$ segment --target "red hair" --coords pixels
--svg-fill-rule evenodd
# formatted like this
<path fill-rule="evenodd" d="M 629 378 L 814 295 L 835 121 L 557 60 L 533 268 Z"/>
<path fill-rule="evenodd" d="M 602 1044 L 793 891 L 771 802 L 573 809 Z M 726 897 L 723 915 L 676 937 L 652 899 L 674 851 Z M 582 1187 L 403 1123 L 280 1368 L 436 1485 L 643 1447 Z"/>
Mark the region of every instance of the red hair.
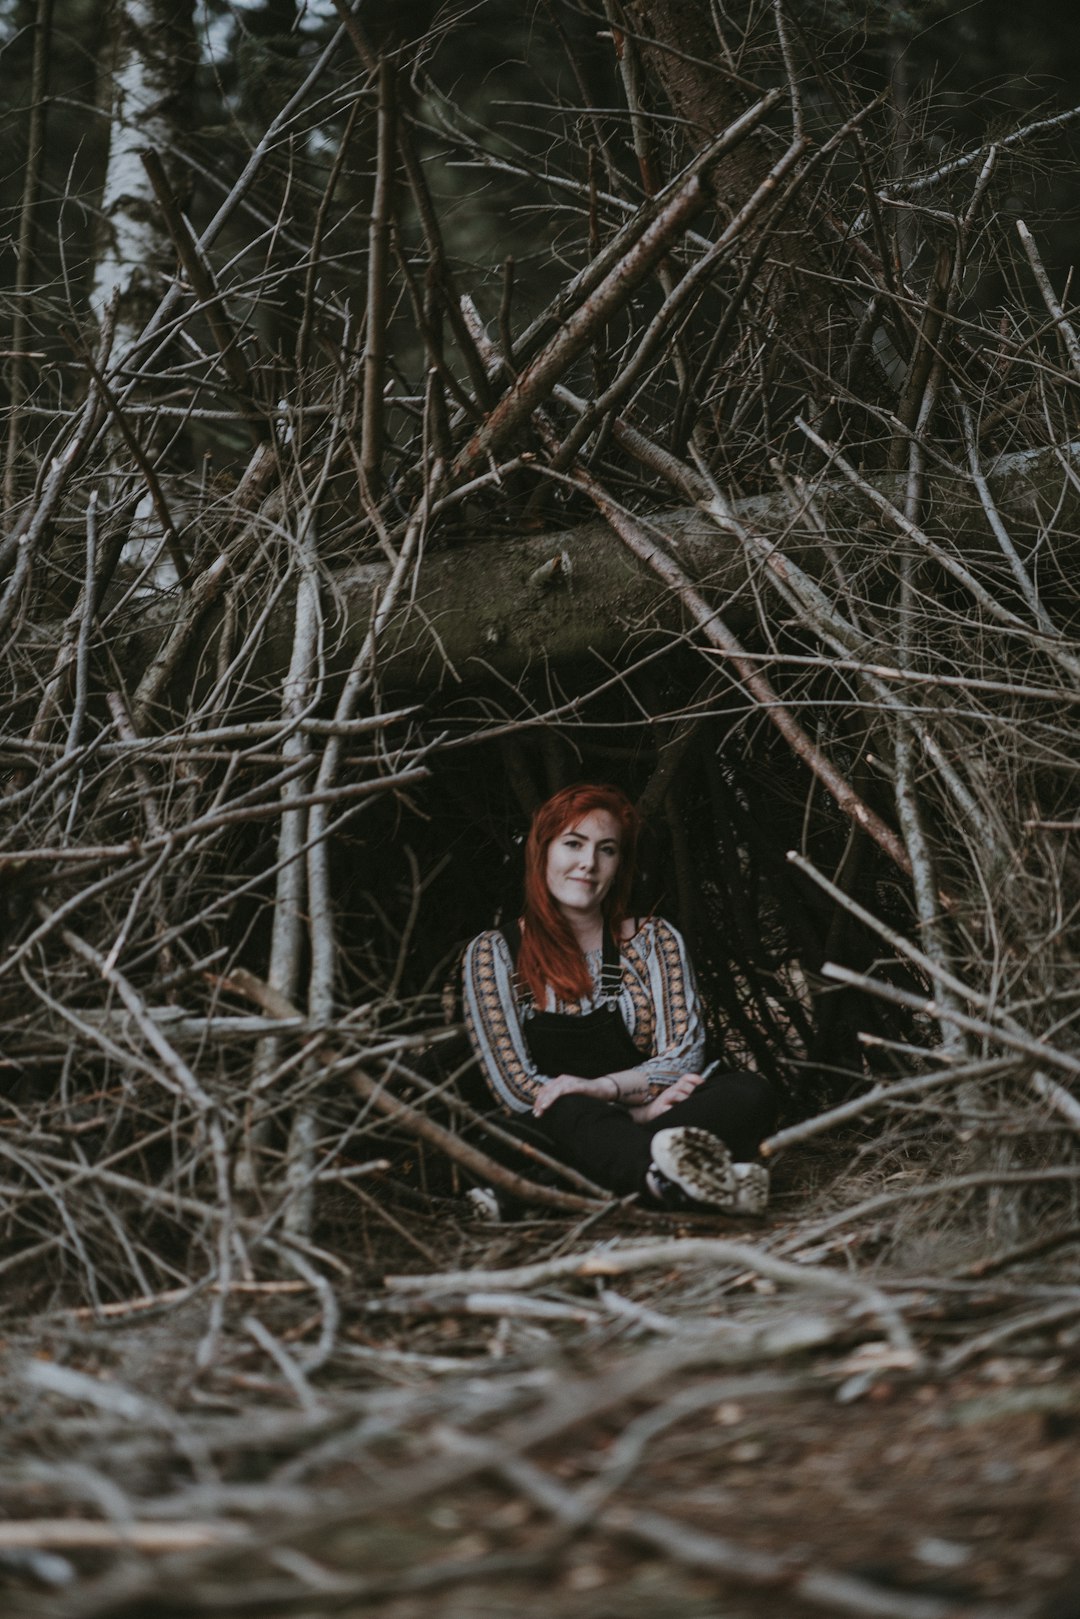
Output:
<path fill-rule="evenodd" d="M 604 922 L 617 937 L 627 913 L 633 879 L 640 818 L 629 798 L 618 787 L 580 783 L 556 793 L 535 811 L 526 845 L 523 923 L 518 972 L 539 1006 L 544 1004 L 548 985 L 563 1000 L 581 999 L 592 987 L 584 956 L 569 925 L 549 891 L 546 878 L 548 850 L 554 840 L 583 817 L 596 810 L 607 811 L 619 825 L 619 862 L 615 877 L 602 903 Z"/>

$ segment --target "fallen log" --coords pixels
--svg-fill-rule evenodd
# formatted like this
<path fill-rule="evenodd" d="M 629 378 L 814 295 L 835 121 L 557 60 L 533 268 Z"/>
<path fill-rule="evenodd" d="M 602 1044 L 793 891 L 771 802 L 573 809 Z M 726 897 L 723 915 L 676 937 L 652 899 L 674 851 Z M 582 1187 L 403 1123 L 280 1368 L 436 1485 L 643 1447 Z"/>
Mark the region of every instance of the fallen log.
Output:
<path fill-rule="evenodd" d="M 476 541 L 426 555 L 415 586 L 385 624 L 378 650 L 382 689 L 414 694 L 523 678 L 551 667 L 620 665 L 684 634 L 689 623 L 678 597 L 630 555 L 606 523 L 591 523 L 532 536 Z M 1062 578 L 1080 534 L 1080 443 L 1006 454 L 983 470 L 997 512 L 1021 547 L 1047 532 Z M 683 506 L 648 516 L 677 565 L 714 602 L 735 634 L 747 634 L 757 621 L 761 601 L 751 586 L 762 572 L 759 558 L 749 558 L 738 539 L 697 508 Z M 1011 576 L 969 475 L 958 468 L 936 472 L 930 481 L 930 528 L 941 547 L 960 557 L 977 558 L 981 575 L 1001 572 L 1001 597 L 1010 595 Z M 327 648 L 330 667 L 347 670 L 369 633 L 373 609 L 390 576 L 390 565 L 380 560 L 357 563 L 335 573 L 333 602 L 327 601 Z M 888 564 L 895 549 L 895 530 L 848 481 L 827 476 L 812 489 L 816 511 L 826 520 L 830 538 L 854 537 L 864 559 Z M 814 579 L 829 579 L 821 535 L 809 521 L 803 527 L 780 492 L 731 502 L 733 516 L 779 543 L 785 553 Z M 252 673 L 279 682 L 288 666 L 293 607 L 284 593 L 270 620 Z M 141 605 L 129 631 L 147 656 L 175 615 L 171 597 Z M 894 506 L 903 507 L 902 479 L 882 475 L 873 480 L 874 489 Z M 222 608 L 208 610 L 198 639 L 202 647 L 215 634 Z M 193 671 L 183 668 L 178 677 L 184 685 Z"/>

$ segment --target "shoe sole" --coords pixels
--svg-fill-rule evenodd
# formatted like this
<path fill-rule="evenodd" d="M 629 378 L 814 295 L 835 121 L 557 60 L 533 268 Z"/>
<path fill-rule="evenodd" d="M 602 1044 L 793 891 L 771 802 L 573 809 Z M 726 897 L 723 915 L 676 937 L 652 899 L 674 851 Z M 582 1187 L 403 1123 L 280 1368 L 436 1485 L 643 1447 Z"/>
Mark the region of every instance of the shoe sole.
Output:
<path fill-rule="evenodd" d="M 770 1189 L 770 1178 L 768 1168 L 758 1163 L 735 1163 L 732 1167 L 735 1184 L 732 1212 L 750 1216 L 759 1216 L 765 1213 L 768 1204 Z"/>
<path fill-rule="evenodd" d="M 466 1191 L 465 1198 L 470 1207 L 475 1218 L 490 1223 L 498 1223 L 502 1221 L 503 1213 L 499 1198 L 492 1187 L 474 1187 Z"/>
<path fill-rule="evenodd" d="M 695 1202 L 733 1211 L 737 1198 L 738 1188 L 729 1153 L 721 1141 L 708 1131 L 693 1127 L 673 1127 L 654 1134 L 651 1143 L 651 1160 L 663 1175 Z"/>

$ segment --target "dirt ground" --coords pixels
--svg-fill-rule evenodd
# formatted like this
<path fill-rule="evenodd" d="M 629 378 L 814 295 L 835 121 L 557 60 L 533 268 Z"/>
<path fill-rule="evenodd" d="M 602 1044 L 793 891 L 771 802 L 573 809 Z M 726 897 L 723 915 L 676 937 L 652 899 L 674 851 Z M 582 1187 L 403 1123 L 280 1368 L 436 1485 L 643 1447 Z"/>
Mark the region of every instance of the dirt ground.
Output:
<path fill-rule="evenodd" d="M 398 1232 L 377 1219 L 338 1278 L 330 1342 L 326 1301 L 296 1282 L 260 1281 L 231 1302 L 211 1366 L 195 1368 L 208 1317 L 207 1298 L 119 1312 L 105 1320 L 60 1307 L 29 1314 L 7 1302 L 2 1383 L 5 1461 L 0 1480 L 0 1600 L 11 1619 L 164 1619 L 188 1616 L 364 1614 L 386 1619 L 570 1619 L 740 1619 L 858 1613 L 892 1619 L 1080 1619 L 1080 1296 L 1068 1234 L 1045 1259 L 975 1277 L 970 1264 L 919 1276 L 874 1264 L 871 1227 L 831 1234 L 824 1292 L 758 1273 L 767 1256 L 800 1251 L 820 1274 L 822 1244 L 781 1211 L 763 1226 L 708 1220 L 660 1225 L 614 1216 L 582 1230 L 555 1219 L 488 1228 L 466 1222 L 448 1200 L 440 1211 L 398 1210 Z M 424 1274 L 409 1293 L 393 1277 Z M 423 1261 L 438 1249 L 440 1273 Z"/>

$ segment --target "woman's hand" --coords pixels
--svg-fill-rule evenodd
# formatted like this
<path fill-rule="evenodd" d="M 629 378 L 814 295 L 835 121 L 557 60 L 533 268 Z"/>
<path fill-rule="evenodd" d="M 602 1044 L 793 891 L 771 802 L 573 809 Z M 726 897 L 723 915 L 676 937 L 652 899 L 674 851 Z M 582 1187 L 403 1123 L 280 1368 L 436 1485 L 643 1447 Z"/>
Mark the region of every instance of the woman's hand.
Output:
<path fill-rule="evenodd" d="M 560 1097 L 570 1094 L 596 1095 L 600 1100 L 613 1101 L 613 1086 L 610 1077 L 604 1076 L 599 1079 L 587 1079 L 568 1074 L 562 1074 L 546 1082 L 537 1092 L 533 1105 L 533 1112 L 538 1118 Z"/>
<path fill-rule="evenodd" d="M 681 1076 L 651 1101 L 641 1106 L 630 1109 L 632 1118 L 639 1123 L 649 1122 L 661 1116 L 674 1105 L 690 1096 L 695 1089 L 703 1083 L 704 1076 L 696 1073 L 689 1073 Z"/>

